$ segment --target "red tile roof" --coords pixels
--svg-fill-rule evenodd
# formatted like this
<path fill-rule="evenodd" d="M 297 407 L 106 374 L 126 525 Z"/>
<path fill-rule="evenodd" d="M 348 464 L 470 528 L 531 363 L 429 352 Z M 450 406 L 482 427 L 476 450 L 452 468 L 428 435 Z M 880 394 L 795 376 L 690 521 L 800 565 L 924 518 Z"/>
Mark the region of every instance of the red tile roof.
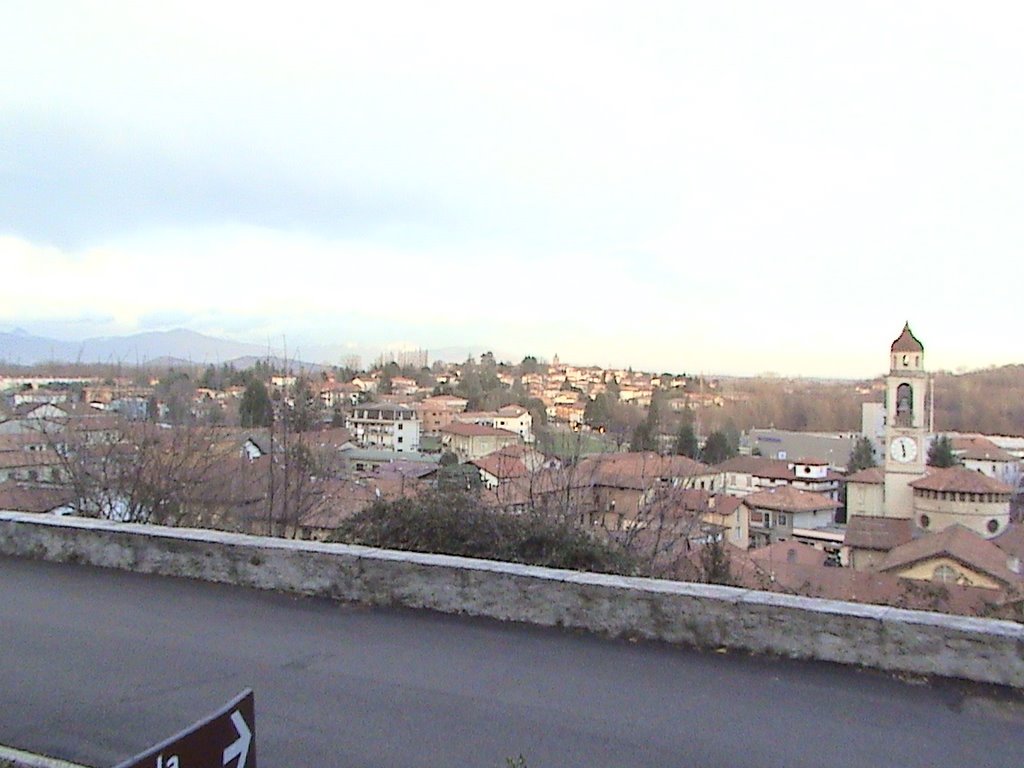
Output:
<path fill-rule="evenodd" d="M 720 515 L 732 515 L 743 503 L 743 499 L 736 497 L 723 494 L 716 494 L 712 499 L 711 511 Z"/>
<path fill-rule="evenodd" d="M 635 489 L 645 489 L 655 483 L 667 480 L 678 479 L 684 483 L 690 478 L 710 474 L 711 470 L 707 465 L 684 456 L 664 456 L 651 452 L 629 452 L 586 457 L 578 463 L 576 475 L 586 484 Z"/>
<path fill-rule="evenodd" d="M 985 437 L 954 437 L 952 440 L 954 452 L 962 458 L 971 460 L 1009 462 L 1015 461 L 1015 457 L 997 446 Z"/>
<path fill-rule="evenodd" d="M 63 506 L 71 504 L 74 499 L 74 495 L 70 490 L 51 487 L 42 487 L 20 484 L 8 481 L 0 484 L 0 510 L 16 512 L 46 513 Z"/>
<path fill-rule="evenodd" d="M 508 430 L 500 429 L 477 424 L 465 423 L 453 423 L 449 425 L 441 428 L 440 432 L 449 434 L 467 437 L 482 437 L 486 436 L 518 438 L 517 434 Z"/>
<path fill-rule="evenodd" d="M 750 558 L 760 564 L 788 563 L 815 566 L 823 566 L 827 558 L 826 553 L 809 545 L 794 541 L 780 542 L 749 551 Z"/>
<path fill-rule="evenodd" d="M 528 473 L 526 466 L 518 458 L 493 453 L 486 456 L 468 462 L 499 480 L 505 480 L 524 476 Z"/>
<path fill-rule="evenodd" d="M 50 466 L 57 466 L 61 464 L 61 458 L 53 451 L 6 451 L 0 453 L 0 468 L 5 469 L 26 468 Z"/>
<path fill-rule="evenodd" d="M 736 456 L 712 467 L 716 473 L 733 472 L 767 477 L 784 473 L 788 476 L 793 476 L 787 461 L 757 456 Z"/>
<path fill-rule="evenodd" d="M 774 488 L 765 489 L 744 497 L 743 501 L 748 507 L 781 511 L 786 512 L 806 512 L 820 510 L 831 510 L 840 507 L 839 503 L 823 495 L 802 490 L 788 486 L 779 486 Z"/>
<path fill-rule="evenodd" d="M 1013 490 L 1010 486 L 988 477 L 980 472 L 957 466 L 948 468 L 930 468 L 925 476 L 908 484 L 915 489 L 940 492 L 956 492 L 1010 494 Z"/>
<path fill-rule="evenodd" d="M 871 467 L 859 471 L 845 478 L 847 483 L 884 484 L 885 473 L 883 468 L 879 467 Z"/>
<path fill-rule="evenodd" d="M 419 489 L 414 481 L 391 478 L 378 478 L 370 479 L 363 478 L 344 480 L 325 480 L 320 484 L 318 497 L 314 506 L 301 517 L 300 526 L 325 530 L 338 528 L 346 520 L 362 511 L 378 500 L 392 500 L 407 496 L 414 496 Z"/>
<path fill-rule="evenodd" d="M 849 519 L 844 540 L 844 544 L 853 548 L 881 551 L 888 551 L 911 540 L 913 533 L 912 520 L 906 519 L 853 515 Z"/>
<path fill-rule="evenodd" d="M 989 540 L 1012 557 L 1017 557 L 1024 561 L 1024 523 L 1017 522 L 1009 525 L 1001 535 Z"/>
<path fill-rule="evenodd" d="M 973 616 L 985 616 L 999 610 L 1006 597 L 1005 591 L 951 584 L 939 585 L 899 577 L 889 573 L 783 562 L 776 559 L 771 562 L 756 562 L 744 553 L 730 552 L 732 582 L 737 586 L 829 599 L 895 606 L 901 608 L 944 612 Z"/>

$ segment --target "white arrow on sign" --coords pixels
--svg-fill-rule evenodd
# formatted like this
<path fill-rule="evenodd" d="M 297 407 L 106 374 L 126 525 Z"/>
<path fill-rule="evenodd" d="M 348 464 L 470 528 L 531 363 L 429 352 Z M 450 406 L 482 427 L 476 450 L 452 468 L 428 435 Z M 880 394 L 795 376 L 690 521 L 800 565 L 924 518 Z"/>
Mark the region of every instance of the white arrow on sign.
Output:
<path fill-rule="evenodd" d="M 239 758 L 235 768 L 245 768 L 248 753 L 251 741 L 251 732 L 240 712 L 237 710 L 231 714 L 231 720 L 240 737 L 223 751 L 223 766 L 228 766 L 233 759 Z"/>

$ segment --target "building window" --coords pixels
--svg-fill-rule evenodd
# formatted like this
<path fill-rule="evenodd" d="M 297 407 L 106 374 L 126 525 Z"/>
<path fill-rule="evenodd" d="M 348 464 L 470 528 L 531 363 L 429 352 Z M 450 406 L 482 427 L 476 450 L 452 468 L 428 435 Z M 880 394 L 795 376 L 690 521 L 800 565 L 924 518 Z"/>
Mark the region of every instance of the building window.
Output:
<path fill-rule="evenodd" d="M 787 525 L 787 516 L 783 513 L 779 513 L 777 519 L 778 525 L 783 526 Z"/>
<path fill-rule="evenodd" d="M 948 565 L 943 564 L 936 567 L 933 572 L 932 580 L 941 583 L 955 583 L 959 580 L 960 576 L 959 572 L 955 569 Z"/>
<path fill-rule="evenodd" d="M 920 527 L 924 529 L 928 528 L 930 524 L 930 517 L 926 514 L 922 514 L 919 519 Z"/>
<path fill-rule="evenodd" d="M 994 534 L 998 531 L 999 527 L 999 523 L 996 519 L 992 519 L 988 521 L 987 526 L 986 526 L 989 533 Z"/>
<path fill-rule="evenodd" d="M 404 439 L 403 436 L 399 436 L 397 437 L 397 441 L 399 444 L 403 443 Z"/>

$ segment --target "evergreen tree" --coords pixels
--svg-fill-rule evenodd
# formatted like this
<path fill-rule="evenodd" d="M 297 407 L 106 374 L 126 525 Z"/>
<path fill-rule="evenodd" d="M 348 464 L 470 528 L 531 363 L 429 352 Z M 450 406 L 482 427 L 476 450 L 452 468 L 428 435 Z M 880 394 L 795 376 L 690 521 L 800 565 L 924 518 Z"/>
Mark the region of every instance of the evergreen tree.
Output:
<path fill-rule="evenodd" d="M 239 415 L 241 426 L 246 427 L 268 427 L 273 421 L 273 407 L 266 387 L 260 380 L 252 380 L 247 385 L 242 397 L 239 409 Z"/>
<path fill-rule="evenodd" d="M 711 465 L 720 463 L 730 458 L 736 454 L 729 442 L 728 438 L 724 432 L 720 431 L 715 431 L 709 435 L 707 439 L 701 454 L 701 460 L 705 463 Z"/>
<path fill-rule="evenodd" d="M 659 448 L 656 434 L 651 431 L 651 427 L 649 421 L 644 421 L 637 426 L 633 433 L 631 441 L 631 450 L 635 452 L 658 451 Z"/>
<path fill-rule="evenodd" d="M 852 474 L 861 470 L 876 466 L 873 447 L 871 441 L 866 436 L 861 436 L 855 443 L 849 462 L 847 469 L 848 473 Z"/>
<path fill-rule="evenodd" d="M 691 424 L 684 423 L 680 428 L 676 436 L 674 448 L 675 454 L 685 456 L 694 459 L 698 457 L 700 451 L 697 437 Z"/>
<path fill-rule="evenodd" d="M 601 392 L 592 400 L 587 403 L 584 412 L 584 422 L 593 429 L 607 429 L 611 418 L 611 408 L 607 395 Z"/>
<path fill-rule="evenodd" d="M 293 390 L 292 429 L 297 432 L 302 432 L 311 430 L 319 419 L 319 401 L 314 397 L 308 379 L 304 378 L 299 378 Z"/>
<path fill-rule="evenodd" d="M 652 451 L 660 453 L 661 447 L 659 438 L 660 434 L 661 416 L 660 393 L 656 391 L 648 410 L 646 419 L 634 429 L 631 445 L 633 451 Z"/>
<path fill-rule="evenodd" d="M 946 435 L 939 435 L 932 443 L 929 448 L 927 456 L 927 465 L 938 468 L 946 468 L 956 466 L 960 464 L 959 458 L 954 454 L 952 439 Z"/>
<path fill-rule="evenodd" d="M 612 403 L 617 403 L 620 398 L 620 388 L 617 380 L 613 375 L 605 373 L 605 392 Z"/>

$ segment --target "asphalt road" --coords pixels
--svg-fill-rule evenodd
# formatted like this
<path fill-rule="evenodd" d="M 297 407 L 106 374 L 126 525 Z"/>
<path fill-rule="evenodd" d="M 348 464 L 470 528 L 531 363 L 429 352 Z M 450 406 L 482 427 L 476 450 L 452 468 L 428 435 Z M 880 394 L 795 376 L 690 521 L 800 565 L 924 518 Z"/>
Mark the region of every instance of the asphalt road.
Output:
<path fill-rule="evenodd" d="M 246 687 L 255 688 L 258 756 L 262 768 L 367 766 L 504 768 L 506 757 L 524 754 L 528 768 L 624 766 L 828 766 L 1014 766 L 1024 765 L 1024 705 L 1015 696 L 964 685 L 904 683 L 876 673 L 829 665 L 697 652 L 660 645 L 606 640 L 574 633 L 402 610 L 372 609 L 195 582 L 0 557 L 0 743 L 96 766 L 112 766 L 203 717 Z"/>

